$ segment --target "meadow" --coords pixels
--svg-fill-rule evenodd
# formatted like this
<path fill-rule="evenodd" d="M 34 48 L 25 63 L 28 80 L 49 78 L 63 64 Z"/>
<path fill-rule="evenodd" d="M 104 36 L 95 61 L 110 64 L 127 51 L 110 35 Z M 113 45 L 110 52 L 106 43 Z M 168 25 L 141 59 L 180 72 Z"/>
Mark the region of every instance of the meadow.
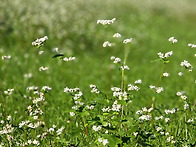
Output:
<path fill-rule="evenodd" d="M 39 1 L 3 0 L 0 5 L 0 129 L 0 146 L 66 146 L 71 147 L 82 146 L 118 146 L 122 147 L 139 146 L 176 146 L 189 147 L 196 145 L 196 114 L 195 109 L 196 101 L 195 97 L 196 75 L 194 67 L 196 63 L 196 41 L 195 37 L 196 13 L 196 2 L 192 0 L 173 0 L 157 1 L 145 0 L 140 1 L 134 0 L 102 0 L 98 1 L 90 0 L 45 0 Z"/>

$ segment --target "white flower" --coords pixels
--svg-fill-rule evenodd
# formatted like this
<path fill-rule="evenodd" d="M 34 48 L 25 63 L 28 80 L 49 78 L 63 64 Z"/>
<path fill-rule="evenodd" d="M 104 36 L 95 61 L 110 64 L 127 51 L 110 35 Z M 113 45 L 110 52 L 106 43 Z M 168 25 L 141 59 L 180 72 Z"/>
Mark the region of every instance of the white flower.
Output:
<path fill-rule="evenodd" d="M 143 115 L 139 117 L 140 122 L 141 121 L 146 120 L 146 121 L 151 119 L 152 118 L 151 115 Z"/>
<path fill-rule="evenodd" d="M 123 40 L 123 43 L 126 44 L 130 42 L 132 42 L 132 38 L 127 39 Z"/>
<path fill-rule="evenodd" d="M 6 55 L 2 56 L 2 60 L 7 60 L 11 59 L 11 55 L 5 56 Z"/>
<path fill-rule="evenodd" d="M 163 87 L 157 87 L 156 89 L 156 93 L 160 93 L 164 90 Z"/>
<path fill-rule="evenodd" d="M 191 43 L 189 43 L 188 46 L 192 48 L 196 48 L 196 45 Z"/>
<path fill-rule="evenodd" d="M 75 114 L 74 112 L 70 112 L 70 116 L 72 117 L 76 115 Z"/>
<path fill-rule="evenodd" d="M 7 115 L 7 119 L 9 122 L 12 118 L 10 114 L 8 117 Z"/>
<path fill-rule="evenodd" d="M 117 19 L 115 18 L 111 19 L 113 20 L 97 20 L 97 24 L 100 24 L 105 25 L 115 23 L 113 22 Z"/>
<path fill-rule="evenodd" d="M 44 91 L 51 91 L 53 89 L 51 87 L 47 86 L 43 86 L 42 89 Z"/>
<path fill-rule="evenodd" d="M 66 127 L 62 127 L 56 131 L 57 135 L 60 135 L 64 129 Z"/>
<path fill-rule="evenodd" d="M 129 70 L 129 67 L 126 65 L 119 67 L 123 70 Z"/>
<path fill-rule="evenodd" d="M 186 122 L 189 123 L 194 122 L 194 121 L 193 117 L 192 119 L 190 119 Z"/>
<path fill-rule="evenodd" d="M 133 83 L 137 84 L 141 84 L 142 82 L 142 80 L 140 79 L 137 80 Z"/>
<path fill-rule="evenodd" d="M 107 139 L 103 139 L 105 140 L 102 140 L 102 143 L 104 146 L 108 144 L 109 143 Z"/>
<path fill-rule="evenodd" d="M 166 59 L 170 57 L 173 53 L 173 51 L 170 51 L 166 53 L 165 54 L 160 52 L 158 54 L 159 58 L 164 59 Z"/>
<path fill-rule="evenodd" d="M 95 126 L 95 124 L 92 128 L 93 130 L 97 132 L 97 131 L 101 130 L 102 127 L 100 126 Z"/>
<path fill-rule="evenodd" d="M 33 74 L 32 76 L 32 73 L 27 73 L 29 74 L 24 74 L 24 78 L 28 78 L 26 79 L 32 78 Z"/>
<path fill-rule="evenodd" d="M 170 121 L 170 118 L 165 118 L 165 121 L 166 123 Z"/>
<path fill-rule="evenodd" d="M 39 39 L 37 39 L 33 42 L 32 43 L 33 46 L 39 46 L 37 47 L 43 46 L 43 44 L 47 39 L 48 41 L 48 37 L 46 36 L 43 37 Z"/>
<path fill-rule="evenodd" d="M 186 111 L 189 107 L 189 106 L 186 102 L 186 104 L 184 104 L 184 108 Z"/>
<path fill-rule="evenodd" d="M 39 55 L 42 55 L 44 52 L 45 51 L 39 51 Z"/>
<path fill-rule="evenodd" d="M 164 78 L 165 77 L 168 77 L 170 74 L 165 72 L 166 73 L 163 73 Z"/>
<path fill-rule="evenodd" d="M 173 37 L 171 37 L 167 40 L 173 43 L 177 43 L 179 41 Z"/>
<path fill-rule="evenodd" d="M 122 34 L 116 33 L 112 36 L 115 38 L 118 38 L 122 36 L 120 35 Z"/>
<path fill-rule="evenodd" d="M 181 72 L 178 73 L 179 76 L 183 76 L 183 73 Z"/>
<path fill-rule="evenodd" d="M 44 71 L 49 70 L 49 67 L 45 67 L 41 66 L 39 69 L 39 71 Z"/>
<path fill-rule="evenodd" d="M 186 60 L 182 61 L 184 62 L 181 62 L 180 66 L 182 66 L 183 68 L 183 66 L 187 69 L 192 69 L 192 65 Z"/>
<path fill-rule="evenodd" d="M 71 57 L 67 58 L 69 57 L 65 57 L 62 59 L 66 62 L 70 61 L 74 61 L 76 58 L 75 57 Z"/>

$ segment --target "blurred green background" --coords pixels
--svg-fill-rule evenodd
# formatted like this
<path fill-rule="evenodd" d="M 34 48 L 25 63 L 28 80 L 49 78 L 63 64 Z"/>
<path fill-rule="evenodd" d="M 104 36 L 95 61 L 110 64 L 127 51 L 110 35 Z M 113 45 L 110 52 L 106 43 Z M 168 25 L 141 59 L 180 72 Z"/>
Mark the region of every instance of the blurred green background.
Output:
<path fill-rule="evenodd" d="M 71 88 L 78 87 L 84 92 L 87 99 L 91 99 L 89 84 L 95 84 L 103 92 L 111 94 L 110 89 L 113 86 L 120 87 L 121 81 L 121 74 L 117 67 L 110 60 L 111 56 L 120 57 L 123 61 L 124 55 L 124 45 L 116 41 L 112 36 L 116 31 L 122 35 L 121 40 L 132 37 L 134 42 L 127 44 L 130 51 L 126 64 L 131 68 L 126 74 L 126 83 L 132 83 L 138 79 L 142 79 L 144 84 L 140 87 L 142 91 L 135 93 L 135 103 L 139 106 L 149 105 L 151 100 L 154 95 L 153 91 L 149 89 L 149 85 L 156 85 L 162 71 L 163 64 L 160 62 L 150 62 L 158 58 L 157 52 L 167 52 L 172 50 L 174 53 L 165 71 L 170 73 L 170 77 L 163 79 L 161 86 L 164 86 L 165 92 L 155 96 L 160 104 L 165 104 L 174 107 L 177 103 L 178 99 L 175 95 L 177 91 L 186 91 L 188 96 L 193 101 L 195 97 L 195 86 L 194 82 L 195 72 L 189 73 L 179 65 L 184 60 L 188 60 L 194 67 L 195 63 L 195 49 L 187 47 L 187 43 L 196 43 L 196 28 L 196 0 L 166 0 L 162 1 L 158 0 L 101 0 L 97 1 L 93 0 L 58 0 L 54 1 L 50 0 L 35 1 L 15 0 L 1 0 L 0 9 L 0 55 L 12 55 L 11 61 L 0 61 L 0 84 L 1 96 L 3 96 L 3 91 L 9 88 L 15 88 L 16 93 L 13 97 L 13 101 L 18 100 L 15 104 L 18 109 L 23 104 L 25 104 L 23 96 L 26 95 L 26 88 L 33 85 L 41 87 L 47 85 L 53 88 L 52 93 L 48 97 L 49 106 L 54 105 L 57 109 L 61 107 L 65 107 L 69 98 L 63 92 L 63 88 L 67 86 Z M 58 47 L 60 53 L 64 53 L 67 56 L 75 56 L 77 61 L 66 63 L 51 57 L 54 55 L 53 49 Z M 31 45 L 32 41 L 47 35 L 49 38 L 42 49 L 46 52 L 42 55 L 38 54 L 39 50 Z M 98 19 L 111 19 L 116 18 L 115 23 L 106 27 L 96 23 Z M 116 46 L 109 48 L 102 48 L 103 41 L 108 41 L 116 43 Z M 49 72 L 42 72 L 38 71 L 40 66 L 50 66 Z M 178 43 L 172 45 L 167 39 L 172 36 L 178 39 Z M 23 78 L 26 73 L 32 73 L 33 77 L 29 79 Z M 184 74 L 183 78 L 177 75 L 181 70 Z"/>

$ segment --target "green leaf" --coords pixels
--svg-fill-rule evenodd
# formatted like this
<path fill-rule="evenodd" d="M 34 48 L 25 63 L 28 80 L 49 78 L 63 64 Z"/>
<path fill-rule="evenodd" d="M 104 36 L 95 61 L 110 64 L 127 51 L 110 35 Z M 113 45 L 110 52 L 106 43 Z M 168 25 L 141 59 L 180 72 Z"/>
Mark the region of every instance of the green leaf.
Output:
<path fill-rule="evenodd" d="M 57 54 L 52 57 L 53 58 L 63 57 L 65 55 L 63 54 Z"/>

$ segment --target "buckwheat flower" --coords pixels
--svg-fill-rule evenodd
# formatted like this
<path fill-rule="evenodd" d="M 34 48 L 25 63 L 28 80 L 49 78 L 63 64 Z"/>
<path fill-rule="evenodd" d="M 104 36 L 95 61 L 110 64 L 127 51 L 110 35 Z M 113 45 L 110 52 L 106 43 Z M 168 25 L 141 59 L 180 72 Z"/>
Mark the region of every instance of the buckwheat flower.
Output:
<path fill-rule="evenodd" d="M 173 53 L 173 51 L 170 51 L 166 53 L 165 54 L 160 52 L 158 54 L 159 58 L 164 59 L 166 59 L 170 57 Z"/>
<path fill-rule="evenodd" d="M 136 110 L 136 114 L 142 114 L 144 112 L 142 110 L 138 110 L 137 112 Z"/>
<path fill-rule="evenodd" d="M 164 135 L 164 132 L 160 131 L 160 134 L 163 135 Z"/>
<path fill-rule="evenodd" d="M 77 58 L 73 57 L 68 57 L 70 58 L 64 57 L 63 60 L 66 62 L 73 61 Z"/>
<path fill-rule="evenodd" d="M 105 140 L 102 140 L 102 143 L 104 146 L 110 143 L 108 141 L 107 139 L 103 139 Z"/>
<path fill-rule="evenodd" d="M 39 144 L 39 140 L 38 142 L 35 138 L 32 143 L 33 144 L 39 146 L 40 142 Z"/>
<path fill-rule="evenodd" d="M 167 40 L 173 43 L 177 43 L 179 41 L 173 37 L 171 37 Z"/>
<path fill-rule="evenodd" d="M 183 100 L 187 100 L 187 96 L 183 95 L 182 95 L 179 97 Z"/>
<path fill-rule="evenodd" d="M 44 71 L 49 70 L 49 67 L 45 67 L 41 66 L 39 69 L 39 71 Z"/>
<path fill-rule="evenodd" d="M 38 87 L 36 86 L 31 86 L 27 87 L 27 89 L 28 93 L 30 91 L 37 91 L 38 89 Z"/>
<path fill-rule="evenodd" d="M 24 74 L 24 78 L 30 79 L 30 77 L 31 79 L 33 75 L 31 74 L 33 73 L 27 73 L 29 74 Z"/>
<path fill-rule="evenodd" d="M 59 48 L 55 47 L 57 48 L 53 48 L 53 52 L 58 53 L 59 52 Z"/>
<path fill-rule="evenodd" d="M 97 20 L 97 24 L 100 24 L 105 25 L 115 23 L 113 22 L 117 19 L 115 18 L 111 19 L 113 20 Z"/>
<path fill-rule="evenodd" d="M 111 60 L 115 60 L 115 57 L 113 56 L 111 56 Z"/>
<path fill-rule="evenodd" d="M 74 112 L 70 112 L 70 116 L 72 117 L 76 115 L 75 114 Z"/>
<path fill-rule="evenodd" d="M 164 54 L 160 52 L 158 53 L 157 53 L 159 57 L 160 58 L 164 58 Z"/>
<path fill-rule="evenodd" d="M 155 89 L 156 87 L 152 85 L 148 86 L 151 88 L 149 89 Z"/>
<path fill-rule="evenodd" d="M 4 120 L 1 120 L 0 123 L 3 124 L 4 124 Z"/>
<path fill-rule="evenodd" d="M 33 119 L 36 120 L 38 119 L 38 116 L 33 116 Z"/>
<path fill-rule="evenodd" d="M 71 107 L 73 108 L 71 109 L 77 110 L 79 108 L 77 107 L 79 106 L 75 105 Z"/>
<path fill-rule="evenodd" d="M 139 117 L 140 122 L 141 121 L 146 120 L 147 121 L 151 119 L 152 118 L 151 115 L 143 115 Z"/>
<path fill-rule="evenodd" d="M 186 102 L 186 104 L 184 104 L 184 108 L 186 111 L 189 107 L 189 106 Z"/>
<path fill-rule="evenodd" d="M 116 33 L 112 36 L 115 38 L 118 38 L 122 36 L 120 35 L 122 34 Z"/>
<path fill-rule="evenodd" d="M 9 122 L 12 118 L 10 114 L 8 117 L 7 115 L 7 119 Z"/>
<path fill-rule="evenodd" d="M 129 70 L 129 67 L 126 65 L 119 67 L 123 70 Z"/>
<path fill-rule="evenodd" d="M 121 88 L 116 87 L 112 87 L 111 90 L 115 92 L 117 92 L 121 91 Z"/>
<path fill-rule="evenodd" d="M 9 95 L 11 95 L 13 93 L 14 89 L 6 89 L 8 90 L 4 91 L 4 94 Z"/>
<path fill-rule="evenodd" d="M 53 89 L 51 87 L 47 86 L 43 86 L 42 89 L 44 91 L 51 91 Z"/>
<path fill-rule="evenodd" d="M 39 55 L 42 55 L 44 52 L 45 51 L 39 51 Z"/>
<path fill-rule="evenodd" d="M 60 135 L 64 129 L 65 127 L 64 126 L 62 127 L 56 131 L 57 135 Z"/>
<path fill-rule="evenodd" d="M 126 44 L 130 42 L 132 42 L 132 38 L 127 39 L 123 40 L 123 43 Z"/>
<path fill-rule="evenodd" d="M 170 52 L 165 53 L 165 58 L 166 58 L 170 57 L 173 53 L 173 51 L 168 51 Z"/>
<path fill-rule="evenodd" d="M 95 126 L 95 124 L 92 128 L 93 130 L 97 132 L 97 131 L 101 130 L 102 127 L 100 126 Z"/>
<path fill-rule="evenodd" d="M 91 88 L 92 88 L 91 92 L 93 93 L 97 93 L 97 94 L 101 92 L 99 91 L 96 85 L 91 84 L 90 87 Z"/>
<path fill-rule="evenodd" d="M 154 108 L 149 108 L 148 110 L 149 114 L 153 109 Z"/>
<path fill-rule="evenodd" d="M 134 132 L 133 135 L 136 137 L 138 134 L 138 132 Z"/>
<path fill-rule="evenodd" d="M 2 56 L 2 60 L 7 60 L 11 59 L 11 55 L 5 56 L 6 55 Z"/>
<path fill-rule="evenodd" d="M 117 57 L 118 58 L 114 58 L 116 59 L 112 62 L 115 63 L 120 63 L 121 61 L 121 59 Z"/>
<path fill-rule="evenodd" d="M 188 46 L 192 48 L 196 48 L 196 45 L 191 43 L 189 43 Z"/>
<path fill-rule="evenodd" d="M 48 37 L 46 36 L 43 37 L 39 39 L 37 39 L 33 42 L 32 43 L 33 47 L 34 46 L 40 47 L 44 45 L 43 44 L 47 39 L 48 41 Z"/>
<path fill-rule="evenodd" d="M 183 68 L 183 66 L 187 69 L 191 69 L 192 67 L 192 66 L 187 60 L 183 60 L 185 61 L 181 62 L 180 66 L 182 66 Z"/>
<path fill-rule="evenodd" d="M 133 83 L 137 84 L 141 84 L 142 82 L 142 80 L 140 79 L 137 80 Z"/>
<path fill-rule="evenodd" d="M 52 132 L 54 132 L 54 128 L 50 128 L 48 131 L 51 133 Z"/>
<path fill-rule="evenodd" d="M 160 130 L 162 130 L 162 128 L 158 126 L 155 127 L 155 128 L 158 133 Z"/>
<path fill-rule="evenodd" d="M 194 121 L 193 117 L 192 119 L 188 119 L 187 123 L 195 122 Z"/>
<path fill-rule="evenodd" d="M 108 41 L 106 41 L 103 43 L 103 47 L 108 47 L 106 46 L 110 47 L 113 45 Z"/>
<path fill-rule="evenodd" d="M 128 91 L 135 91 L 133 90 L 138 91 L 141 89 L 136 85 L 129 84 L 128 87 Z"/>
<path fill-rule="evenodd" d="M 171 136 L 167 138 L 167 140 L 169 143 L 172 139 L 173 141 L 173 138 L 175 137 Z"/>
<path fill-rule="evenodd" d="M 170 118 L 165 118 L 165 121 L 166 123 L 170 121 Z"/>
<path fill-rule="evenodd" d="M 143 107 L 142 110 L 143 112 L 147 112 L 149 110 L 145 107 Z"/>
<path fill-rule="evenodd" d="M 179 71 L 178 76 L 183 76 L 183 74 L 184 73 L 180 72 Z"/>
<path fill-rule="evenodd" d="M 170 74 L 168 73 L 163 73 L 164 78 L 165 77 L 169 77 Z"/>
<path fill-rule="evenodd" d="M 165 135 L 168 136 L 169 134 L 169 132 L 166 132 Z"/>
<path fill-rule="evenodd" d="M 160 93 L 163 92 L 164 88 L 163 90 L 163 87 L 157 87 L 156 89 L 156 93 Z"/>
<path fill-rule="evenodd" d="M 32 144 L 32 140 L 28 140 L 27 142 L 29 145 Z"/>
<path fill-rule="evenodd" d="M 155 117 L 155 120 L 163 119 L 165 117 L 161 116 L 159 117 Z"/>

